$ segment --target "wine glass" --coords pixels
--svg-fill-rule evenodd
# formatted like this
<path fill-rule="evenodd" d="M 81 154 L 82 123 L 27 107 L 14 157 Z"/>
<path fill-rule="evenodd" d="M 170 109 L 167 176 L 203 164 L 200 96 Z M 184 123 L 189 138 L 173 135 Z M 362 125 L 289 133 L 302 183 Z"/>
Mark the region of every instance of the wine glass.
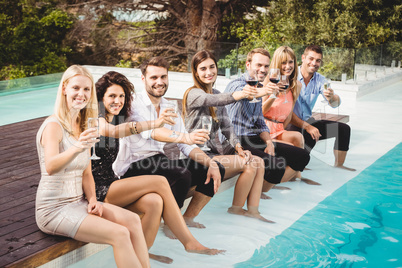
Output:
<path fill-rule="evenodd" d="M 326 90 L 328 90 L 326 89 L 331 88 L 331 79 L 327 78 L 324 81 L 324 83 L 321 88 L 321 92 L 319 93 L 323 94 L 325 89 Z M 324 103 L 327 103 L 327 98 L 326 100 L 325 96 L 323 96 L 324 98 L 325 99 L 320 102 Z"/>
<path fill-rule="evenodd" d="M 258 84 L 257 74 L 257 70 L 249 70 L 246 74 L 246 83 L 251 86 L 256 87 Z M 261 101 L 257 99 L 256 99 L 254 95 L 253 98 L 251 101 L 248 102 L 253 103 L 257 103 Z"/>
<path fill-rule="evenodd" d="M 167 103 L 163 104 L 165 110 L 166 109 L 173 109 L 173 111 L 169 113 L 171 113 L 173 115 L 178 113 L 178 106 L 177 101 L 168 101 Z M 174 130 L 173 130 L 172 134 L 168 137 L 178 137 L 178 136 Z M 173 120 L 175 120 L 174 118 Z"/>
<path fill-rule="evenodd" d="M 269 71 L 269 80 L 273 83 L 277 84 L 280 80 L 281 76 L 280 69 L 276 68 L 271 68 Z M 278 98 L 273 94 L 271 94 L 270 98 Z"/>
<path fill-rule="evenodd" d="M 210 116 L 202 116 L 201 123 L 202 121 L 202 129 L 205 129 L 209 131 L 210 133 L 212 126 L 212 117 Z M 205 142 L 203 146 L 202 148 L 201 146 L 201 150 L 205 151 L 209 151 L 212 150 L 208 147 L 206 145 L 207 142 Z"/>
<path fill-rule="evenodd" d="M 99 118 L 88 118 L 88 128 L 95 128 L 97 136 L 99 136 Z M 90 158 L 92 160 L 98 160 L 101 158 L 97 156 L 95 152 L 95 143 L 92 148 L 93 150 L 93 152 Z"/>
<path fill-rule="evenodd" d="M 288 103 L 289 101 L 287 99 L 287 90 L 289 86 L 289 80 L 287 75 L 281 75 L 280 78 L 280 92 L 285 94 L 285 99 L 284 103 Z"/>

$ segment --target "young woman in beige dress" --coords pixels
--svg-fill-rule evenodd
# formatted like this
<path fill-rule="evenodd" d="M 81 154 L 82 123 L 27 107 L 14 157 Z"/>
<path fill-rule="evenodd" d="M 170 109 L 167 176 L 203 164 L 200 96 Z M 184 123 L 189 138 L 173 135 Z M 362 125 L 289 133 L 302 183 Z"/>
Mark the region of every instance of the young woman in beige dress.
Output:
<path fill-rule="evenodd" d="M 80 241 L 112 245 L 117 267 L 150 267 L 148 252 L 139 216 L 127 210 L 111 204 L 98 202 L 96 198 L 94 181 L 91 170 L 90 157 L 90 148 L 98 141 L 96 130 L 87 128 L 87 121 L 89 117 L 97 117 L 98 113 L 96 93 L 92 75 L 83 66 L 73 65 L 66 70 L 60 83 L 57 95 L 54 114 L 45 120 L 38 132 L 36 139 L 41 171 L 41 178 L 38 188 L 36 199 L 36 220 L 39 228 L 45 233 L 70 237 Z"/>

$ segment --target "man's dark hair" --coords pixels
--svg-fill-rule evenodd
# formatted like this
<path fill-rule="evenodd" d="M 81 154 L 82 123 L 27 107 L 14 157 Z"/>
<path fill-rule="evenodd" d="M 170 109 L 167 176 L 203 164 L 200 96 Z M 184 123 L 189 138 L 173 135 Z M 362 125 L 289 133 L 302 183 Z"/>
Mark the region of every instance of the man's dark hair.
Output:
<path fill-rule="evenodd" d="M 141 73 L 145 76 L 146 74 L 147 67 L 150 66 L 162 67 L 168 70 L 170 65 L 169 63 L 164 57 L 160 56 L 156 56 L 144 61 L 140 66 Z"/>
<path fill-rule="evenodd" d="M 310 45 L 306 47 L 304 51 L 304 55 L 307 55 L 309 51 L 313 51 L 319 54 L 323 55 L 323 53 L 321 47 L 317 45 Z"/>
<path fill-rule="evenodd" d="M 253 55 L 256 54 L 261 54 L 268 57 L 269 58 L 271 58 L 270 53 L 266 50 L 262 48 L 256 48 L 254 49 L 249 52 L 247 56 L 247 60 L 245 61 L 249 62 L 253 61 L 252 60 Z"/>

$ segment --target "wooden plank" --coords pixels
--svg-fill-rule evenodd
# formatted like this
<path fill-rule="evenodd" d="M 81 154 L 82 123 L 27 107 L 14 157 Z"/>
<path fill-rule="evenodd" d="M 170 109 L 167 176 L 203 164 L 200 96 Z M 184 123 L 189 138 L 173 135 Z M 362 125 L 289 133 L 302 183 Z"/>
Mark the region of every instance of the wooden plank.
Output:
<path fill-rule="evenodd" d="M 322 113 L 316 113 L 318 112 L 314 113 L 313 114 L 312 116 L 317 120 L 327 120 L 340 122 L 344 123 L 348 123 L 349 121 L 349 115 L 330 114 Z"/>
<path fill-rule="evenodd" d="M 29 245 L 25 247 L 12 252 L 3 257 L 0 266 L 8 268 L 32 268 L 37 267 L 46 263 L 69 252 L 85 245 L 86 243 L 77 241 L 72 239 L 67 239 L 63 237 L 53 236 L 47 236 L 44 243 L 42 242 L 37 244 Z M 45 244 L 45 248 L 44 249 L 43 244 Z M 21 258 L 22 255 L 25 258 Z"/>

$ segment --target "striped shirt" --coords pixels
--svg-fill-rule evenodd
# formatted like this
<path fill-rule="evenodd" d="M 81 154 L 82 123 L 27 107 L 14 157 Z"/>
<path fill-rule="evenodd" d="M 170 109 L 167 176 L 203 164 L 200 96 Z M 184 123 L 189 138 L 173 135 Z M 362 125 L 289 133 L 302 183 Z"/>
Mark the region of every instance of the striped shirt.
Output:
<path fill-rule="evenodd" d="M 247 99 L 243 99 L 234 103 L 228 104 L 226 108 L 233 125 L 234 130 L 237 136 L 255 136 L 260 134 L 263 132 L 268 132 L 269 134 L 269 129 L 265 123 L 264 118 L 262 112 L 262 102 L 252 103 Z M 236 91 L 241 91 L 247 83 L 244 75 L 230 82 L 227 86 L 225 90 L 226 93 L 232 93 Z"/>

